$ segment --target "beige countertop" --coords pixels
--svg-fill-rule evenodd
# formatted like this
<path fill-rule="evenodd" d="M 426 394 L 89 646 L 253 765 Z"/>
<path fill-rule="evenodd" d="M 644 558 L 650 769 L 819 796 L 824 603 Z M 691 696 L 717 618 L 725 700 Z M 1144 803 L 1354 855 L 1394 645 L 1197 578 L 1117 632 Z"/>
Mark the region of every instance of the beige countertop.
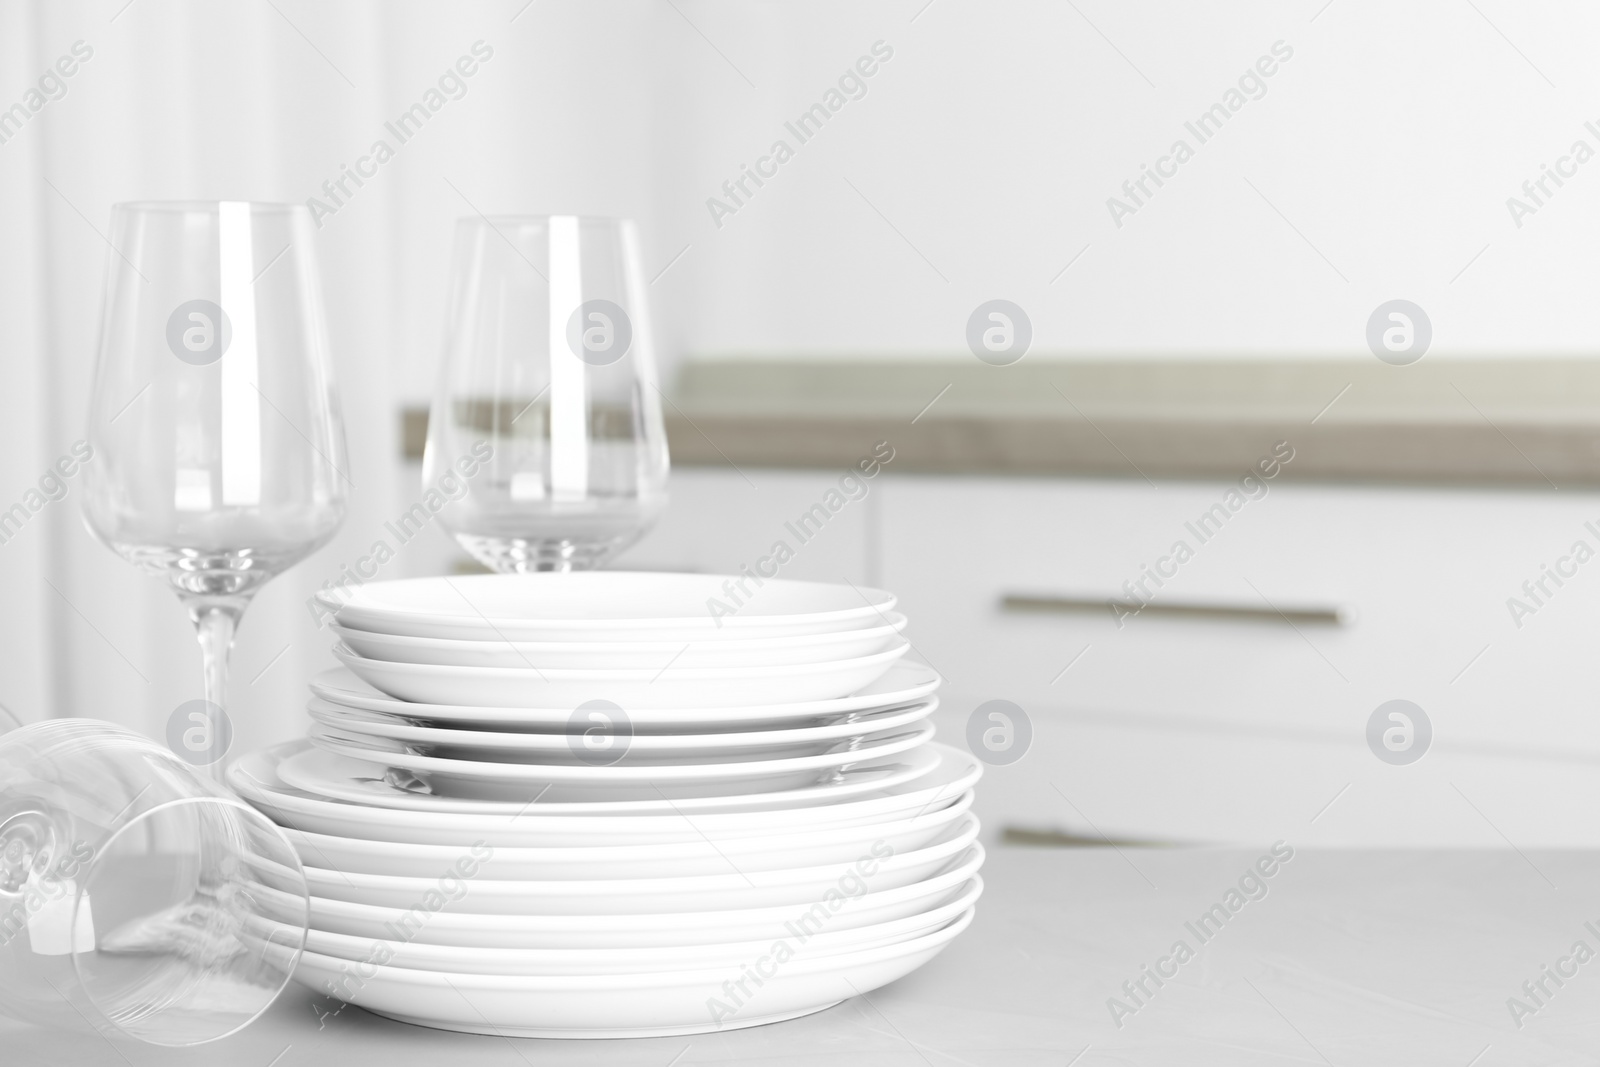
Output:
<path fill-rule="evenodd" d="M 1085 476 L 1156 479 L 1234 477 L 1287 440 L 1297 457 L 1284 476 L 1296 480 L 1518 485 L 1543 489 L 1600 485 L 1600 361 L 1582 359 L 1430 357 L 1410 366 L 1392 366 L 1373 359 L 1057 359 L 1032 356 L 1010 367 L 992 367 L 971 359 L 691 359 L 663 392 L 674 465 L 822 468 L 851 464 L 880 439 L 894 444 L 897 470 L 963 474 Z M 419 454 L 427 416 L 425 411 L 407 414 L 407 453 Z"/>

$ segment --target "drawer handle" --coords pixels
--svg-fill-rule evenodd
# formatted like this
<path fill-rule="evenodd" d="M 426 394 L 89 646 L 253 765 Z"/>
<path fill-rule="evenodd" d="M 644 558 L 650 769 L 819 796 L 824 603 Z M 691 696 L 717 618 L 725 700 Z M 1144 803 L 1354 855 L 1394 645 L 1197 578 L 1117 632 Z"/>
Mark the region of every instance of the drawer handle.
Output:
<path fill-rule="evenodd" d="M 1344 625 L 1349 619 L 1349 611 L 1339 606 L 1280 604 L 1276 606 L 1165 600 L 1146 603 L 1142 608 L 1134 601 L 1111 598 L 1006 594 L 1000 600 L 1001 611 L 1012 613 L 1076 614 L 1081 613 L 1106 613 L 1117 619 L 1133 614 L 1174 618 L 1219 619 L 1322 625 Z"/>

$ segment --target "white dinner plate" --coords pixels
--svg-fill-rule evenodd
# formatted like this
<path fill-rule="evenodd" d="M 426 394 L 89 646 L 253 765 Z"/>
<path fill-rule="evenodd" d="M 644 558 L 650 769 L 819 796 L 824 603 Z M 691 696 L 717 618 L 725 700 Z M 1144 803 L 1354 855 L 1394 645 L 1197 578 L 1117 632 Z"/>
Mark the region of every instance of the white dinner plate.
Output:
<path fill-rule="evenodd" d="M 858 994 L 868 993 L 926 964 L 970 924 L 974 912 L 969 911 L 936 932 L 891 946 L 807 960 L 778 961 L 776 952 L 749 961 L 763 973 L 760 984 L 723 968 L 654 974 L 540 977 L 490 976 L 424 971 L 375 964 L 357 971 L 350 963 L 310 951 L 303 954 L 295 977 L 318 992 L 339 996 L 380 1015 L 415 1024 L 505 1037 L 598 1038 L 684 1035 L 758 1025 L 813 1013 Z M 744 994 L 731 984 L 742 979 Z"/>
<path fill-rule="evenodd" d="M 316 602 L 346 628 L 410 636 L 493 641 L 643 641 L 798 636 L 871 626 L 895 605 L 896 597 L 882 590 L 835 584 L 769 578 L 760 585 L 739 576 L 606 571 L 424 578 L 370 582 L 353 589 L 327 590 L 316 594 Z"/>
<path fill-rule="evenodd" d="M 786 725 L 823 724 L 851 714 L 906 705 L 930 696 L 941 682 L 936 672 L 924 664 L 900 660 L 880 677 L 849 696 L 825 700 L 712 708 L 690 704 L 681 708 L 631 707 L 626 710 L 635 733 L 709 732 Z M 311 679 L 311 690 L 320 698 L 345 708 L 403 717 L 421 723 L 497 730 L 566 731 L 573 715 L 573 707 L 491 707 L 411 702 L 394 699 L 374 688 L 343 667 L 323 671 Z"/>
<path fill-rule="evenodd" d="M 575 791 L 587 791 L 591 800 L 613 800 L 690 797 L 799 789 L 842 767 L 895 755 L 925 745 L 935 733 L 934 723 L 922 722 L 891 733 L 838 744 L 837 749 L 818 755 L 752 760 L 735 759 L 694 763 L 634 763 L 625 754 L 613 765 L 596 765 L 576 760 L 565 763 L 516 763 L 442 758 L 415 754 L 382 739 L 346 735 L 319 725 L 313 727 L 307 737 L 314 746 L 382 768 L 405 770 L 427 783 L 434 792 L 449 796 L 531 802 L 549 785 L 562 784 Z"/>
<path fill-rule="evenodd" d="M 653 878 L 808 867 L 850 861 L 874 849 L 896 854 L 926 846 L 969 810 L 974 795 L 970 790 L 952 805 L 897 821 L 717 839 L 709 835 L 694 841 L 626 845 L 590 844 L 549 847 L 505 847 L 487 839 L 471 848 L 367 841 L 282 828 L 304 863 L 330 870 L 410 877 L 433 877 L 469 856 L 477 877 L 491 880 Z"/>
<path fill-rule="evenodd" d="M 822 754 L 841 742 L 904 728 L 928 718 L 939 704 L 934 698 L 911 705 L 861 714 L 824 725 L 704 734 L 636 734 L 626 739 L 626 760 L 630 763 L 728 758 L 759 759 Z M 346 735 L 368 736 L 406 745 L 416 753 L 454 759 L 478 760 L 575 762 L 580 758 L 573 746 L 583 744 L 568 733 L 502 732 L 419 725 L 395 716 L 354 710 L 314 698 L 307 704 L 311 719 Z"/>
<path fill-rule="evenodd" d="M 540 792 L 536 801 L 471 799 L 437 794 L 407 770 L 387 770 L 367 761 L 352 759 L 309 747 L 309 741 L 298 741 L 276 765 L 277 774 L 286 785 L 320 796 L 383 808 L 501 817 L 509 831 L 536 811 L 564 815 L 605 816 L 639 814 L 696 815 L 717 811 L 773 811 L 787 807 L 820 807 L 931 773 L 941 760 L 942 746 L 931 743 L 895 756 L 847 767 L 826 778 L 795 790 L 730 792 L 674 797 L 675 788 L 643 799 L 594 799 L 592 789 L 553 784 Z"/>
<path fill-rule="evenodd" d="M 479 948 L 438 945 L 390 939 L 378 939 L 393 950 L 387 965 L 420 970 L 505 976 L 613 975 L 725 968 L 738 973 L 746 964 L 773 948 L 773 939 L 700 945 L 567 949 Z M 834 914 L 825 903 L 793 909 L 792 926 L 801 933 L 787 935 L 795 962 L 878 948 L 925 936 L 974 907 L 983 889 L 982 878 L 973 877 L 955 899 L 923 912 L 890 921 L 838 930 L 830 925 Z M 375 940 L 312 929 L 305 938 L 307 950 L 359 964 L 373 956 Z M 257 938 L 299 939 L 299 928 L 248 914 L 245 925 Z M 812 920 L 804 928 L 798 924 L 810 914 Z"/>
<path fill-rule="evenodd" d="M 660 707 L 725 706 L 834 699 L 854 693 L 881 677 L 910 647 L 904 638 L 897 638 L 898 644 L 886 650 L 856 659 L 771 667 L 683 669 L 672 665 L 664 669 L 572 670 L 446 666 L 366 659 L 341 646 L 334 646 L 334 656 L 373 687 L 402 700 L 432 703 L 457 702 L 506 707 L 567 705 L 571 710 L 592 701 L 608 701 L 625 709 L 631 705 Z"/>
<path fill-rule="evenodd" d="M 979 821 L 969 812 L 930 845 L 882 859 L 868 877 L 857 877 L 852 863 L 772 871 L 755 871 L 668 878 L 497 880 L 465 876 L 471 865 L 449 867 L 430 879 L 335 871 L 309 865 L 303 867 L 311 895 L 406 910 L 427 905 L 433 897 L 443 896 L 451 911 L 511 915 L 581 915 L 719 910 L 797 905 L 809 906 L 831 888 L 849 889 L 841 880 L 863 880 L 868 891 L 892 889 L 922 881 L 956 864 L 978 835 Z M 263 879 L 276 886 L 267 861 L 251 859 L 250 863 L 262 865 Z M 873 856 L 858 858 L 870 867 Z"/>
<path fill-rule="evenodd" d="M 506 847 L 658 843 L 790 832 L 892 820 L 950 805 L 980 779 L 983 765 L 967 752 L 935 742 L 876 767 L 854 767 L 843 772 L 844 780 L 795 792 L 677 802 L 566 803 L 547 794 L 537 805 L 472 802 L 412 793 L 370 775 L 370 766 L 309 748 L 303 740 L 248 754 L 228 767 L 226 779 L 236 792 L 279 824 L 332 836 L 463 847 L 488 838 Z M 279 767 L 296 762 L 295 785 L 280 777 Z"/>
<path fill-rule="evenodd" d="M 467 947 L 588 949 L 710 944 L 732 941 L 757 941 L 784 937 L 796 921 L 797 909 L 791 906 L 667 914 L 547 915 L 484 915 L 443 910 L 426 913 L 313 897 L 310 901 L 310 926 L 316 929 L 374 940 L 406 940 L 417 943 Z M 834 930 L 885 922 L 927 911 L 955 898 L 977 872 L 984 858 L 981 848 L 973 848 L 964 862 L 934 877 L 894 889 L 851 896 L 830 918 L 826 928 Z M 305 898 L 259 885 L 252 887 L 267 914 L 286 922 L 304 921 Z"/>
<path fill-rule="evenodd" d="M 871 627 L 821 634 L 731 641 L 709 639 L 648 642 L 578 642 L 458 640 L 377 633 L 332 625 L 332 631 L 351 651 L 368 658 L 402 662 L 465 666 L 580 670 L 761 667 L 843 660 L 870 655 L 890 647 L 907 622 L 905 615 L 887 612 Z"/>

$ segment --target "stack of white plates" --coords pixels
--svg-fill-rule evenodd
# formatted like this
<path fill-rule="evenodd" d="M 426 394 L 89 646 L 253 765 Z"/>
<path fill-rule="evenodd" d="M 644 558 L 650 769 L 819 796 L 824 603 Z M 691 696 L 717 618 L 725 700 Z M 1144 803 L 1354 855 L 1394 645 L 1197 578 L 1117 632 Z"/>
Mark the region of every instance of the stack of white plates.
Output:
<path fill-rule="evenodd" d="M 475 1032 L 548 1037 L 652 1036 L 748 1026 L 804 1015 L 897 979 L 933 957 L 970 922 L 982 886 L 972 788 L 980 772 L 972 757 L 931 741 L 937 674 L 901 659 L 909 647 L 889 593 L 843 585 L 684 575 L 606 572 L 377 582 L 329 599 L 342 667 L 314 679 L 309 739 L 246 757 L 228 769 L 233 788 L 287 829 L 311 881 L 311 931 L 298 978 L 319 990 L 407 1022 Z"/>

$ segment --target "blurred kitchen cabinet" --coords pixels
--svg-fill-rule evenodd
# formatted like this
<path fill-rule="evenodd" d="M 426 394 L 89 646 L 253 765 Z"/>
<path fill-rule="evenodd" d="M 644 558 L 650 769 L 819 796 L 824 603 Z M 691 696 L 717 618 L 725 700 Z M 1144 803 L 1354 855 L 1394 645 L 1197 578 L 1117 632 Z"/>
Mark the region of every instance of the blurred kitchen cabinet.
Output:
<path fill-rule="evenodd" d="M 899 593 L 917 650 L 948 679 L 939 720 L 942 740 L 964 744 L 968 716 L 983 702 L 1003 698 L 1023 708 L 1035 732 L 1029 752 L 1018 762 L 989 770 L 978 807 L 989 823 L 1157 841 L 1246 841 L 1283 837 L 1330 844 L 1600 845 L 1600 718 L 1593 714 L 1600 662 L 1589 649 L 1600 610 L 1600 565 L 1585 558 L 1600 547 L 1600 495 L 1268 484 L 1245 493 L 1238 484 L 899 477 L 884 487 L 880 533 L 881 583 Z M 1382 760 L 1368 744 L 1368 723 L 1381 704 L 1399 698 L 1420 706 L 1432 730 L 1422 759 L 1402 766 Z"/>

